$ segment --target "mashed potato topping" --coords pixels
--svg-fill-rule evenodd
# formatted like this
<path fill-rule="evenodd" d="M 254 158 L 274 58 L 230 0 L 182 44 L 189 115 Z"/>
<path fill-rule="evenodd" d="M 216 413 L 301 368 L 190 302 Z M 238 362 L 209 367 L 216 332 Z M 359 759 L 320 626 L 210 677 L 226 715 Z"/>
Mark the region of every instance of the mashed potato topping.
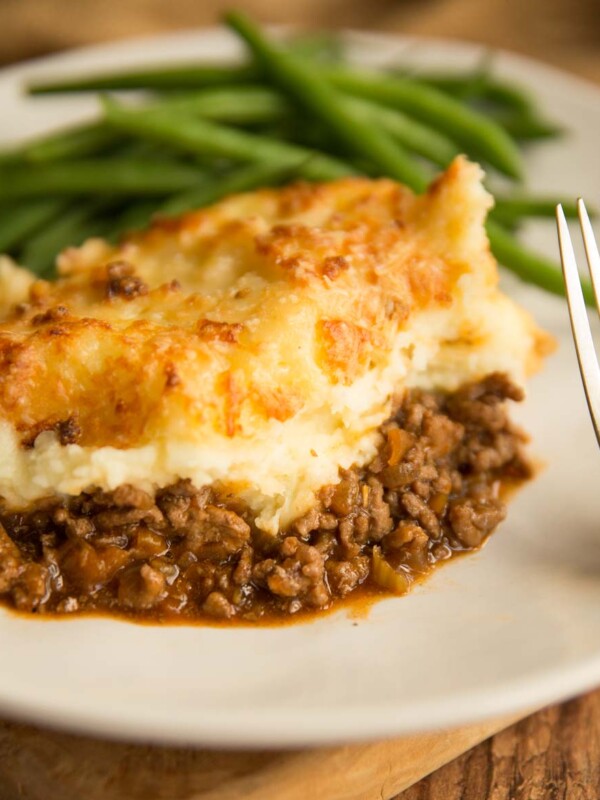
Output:
<path fill-rule="evenodd" d="M 407 386 L 450 390 L 497 370 L 519 382 L 537 366 L 549 343 L 527 314 L 497 290 L 497 267 L 490 253 L 483 222 L 492 200 L 482 187 L 480 168 L 458 158 L 421 198 L 392 181 L 351 178 L 324 185 L 296 185 L 240 195 L 174 220 L 163 220 L 115 247 L 96 239 L 60 255 L 58 282 L 35 281 L 6 262 L 0 266 L 0 492 L 15 507 L 52 493 L 77 494 L 93 485 L 108 490 L 128 482 L 150 491 L 186 477 L 198 487 L 208 483 L 242 498 L 256 515 L 258 526 L 273 533 L 310 508 L 318 488 L 338 480 L 338 468 L 365 463 L 374 456 L 381 437 L 378 430 Z"/>

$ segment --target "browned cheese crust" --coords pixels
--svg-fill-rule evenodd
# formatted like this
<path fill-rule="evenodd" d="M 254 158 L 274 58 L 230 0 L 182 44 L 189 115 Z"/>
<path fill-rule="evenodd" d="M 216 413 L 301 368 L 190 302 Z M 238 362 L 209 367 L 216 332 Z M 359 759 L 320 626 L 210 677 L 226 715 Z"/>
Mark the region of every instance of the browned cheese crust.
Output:
<path fill-rule="evenodd" d="M 496 293 L 497 274 L 479 218 L 473 219 L 473 206 L 485 209 L 486 195 L 470 197 L 473 166 L 459 160 L 420 198 L 393 181 L 352 178 L 321 185 L 296 184 L 282 189 L 257 191 L 172 220 L 160 221 L 114 248 L 97 240 L 63 254 L 59 262 L 62 277 L 55 283 L 35 281 L 25 302 L 7 312 L 0 328 L 0 417 L 15 425 L 24 443 L 31 443 L 42 430 L 68 430 L 67 440 L 85 446 L 134 447 L 164 434 L 179 436 L 186 430 L 211 431 L 227 437 L 250 434 L 268 420 L 286 421 L 310 405 L 332 384 L 349 384 L 388 362 L 397 335 L 421 311 L 449 308 L 462 274 L 476 269 L 482 290 Z M 522 323 L 528 337 L 521 357 L 527 372 L 536 366 L 548 340 L 527 321 Z M 462 337 L 462 347 L 478 348 L 478 335 L 465 316 L 454 335 Z"/>

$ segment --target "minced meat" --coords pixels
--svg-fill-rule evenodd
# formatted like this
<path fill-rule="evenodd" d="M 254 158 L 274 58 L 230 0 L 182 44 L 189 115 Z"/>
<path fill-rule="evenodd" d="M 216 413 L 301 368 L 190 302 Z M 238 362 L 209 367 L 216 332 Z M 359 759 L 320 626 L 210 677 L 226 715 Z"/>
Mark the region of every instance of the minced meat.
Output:
<path fill-rule="evenodd" d="M 257 621 L 325 608 L 362 587 L 373 587 L 373 547 L 391 570 L 401 573 L 403 587 L 456 554 L 479 547 L 506 514 L 500 488 L 531 475 L 522 451 L 524 436 L 508 420 L 505 400 L 521 400 L 521 392 L 498 373 L 449 395 L 415 390 L 408 393 L 394 417 L 381 427 L 382 442 L 377 455 L 367 467 L 341 471 L 338 484 L 323 488 L 314 507 L 276 538 L 257 529 L 248 508 L 222 497 L 210 487 L 196 488 L 186 480 L 161 489 L 155 497 L 127 484 L 111 492 L 93 490 L 74 497 L 43 500 L 18 514 L 0 506 L 0 597 L 22 611 L 62 614 L 97 611 L 161 620 L 180 618 Z"/>

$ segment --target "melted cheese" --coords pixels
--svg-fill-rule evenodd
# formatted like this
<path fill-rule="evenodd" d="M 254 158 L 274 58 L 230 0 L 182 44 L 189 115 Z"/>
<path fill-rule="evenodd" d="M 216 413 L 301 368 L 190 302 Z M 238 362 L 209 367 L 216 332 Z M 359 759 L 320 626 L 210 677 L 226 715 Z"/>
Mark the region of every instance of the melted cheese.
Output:
<path fill-rule="evenodd" d="M 58 282 L 35 282 L 6 264 L 0 271 L 0 289 L 13 288 L 0 313 L 0 493 L 14 506 L 55 492 L 74 494 L 95 485 L 108 490 L 128 481 L 149 490 L 188 477 L 198 486 L 209 483 L 242 496 L 255 512 L 259 526 L 274 533 L 310 506 L 319 487 L 337 481 L 338 469 L 371 459 L 379 441 L 378 427 L 391 413 L 394 401 L 407 385 L 449 389 L 498 369 L 519 382 L 537 366 L 549 343 L 527 314 L 497 290 L 497 267 L 489 251 L 483 223 L 492 198 L 482 189 L 480 168 L 459 158 L 420 198 L 393 181 L 352 178 L 321 185 L 297 185 L 232 197 L 208 209 L 159 222 L 115 247 L 96 239 L 60 255 Z"/>

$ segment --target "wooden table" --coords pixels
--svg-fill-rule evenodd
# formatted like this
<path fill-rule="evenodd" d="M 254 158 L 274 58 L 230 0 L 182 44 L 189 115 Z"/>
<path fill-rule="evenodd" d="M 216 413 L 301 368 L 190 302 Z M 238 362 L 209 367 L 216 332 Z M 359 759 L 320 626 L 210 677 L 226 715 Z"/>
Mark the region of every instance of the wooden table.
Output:
<path fill-rule="evenodd" d="M 520 800 L 597 800 L 600 796 L 600 690 L 588 696 L 544 710 L 508 727 L 509 718 L 463 727 L 457 730 L 372 743 L 295 751 L 228 752 L 112 743 L 68 734 L 47 732 L 30 726 L 0 722 L 0 800 L 304 800 L 308 797 L 324 800 Z M 437 769 L 424 780 L 418 779 Z"/>
<path fill-rule="evenodd" d="M 172 749 L 156 749 L 98 743 L 62 734 L 47 734 L 33 728 L 0 723 L 0 800 L 69 800 L 77 798 L 112 800 L 192 800 L 226 798 L 216 790 L 226 774 L 269 769 L 285 779 L 301 764 L 303 774 L 312 778 L 304 788 L 319 800 L 351 800 L 350 794 L 335 795 L 331 782 L 325 792 L 316 785 L 317 771 L 333 757 L 336 764 L 363 765 L 354 780 L 355 799 L 388 798 L 412 780 L 470 748 L 467 752 L 397 796 L 403 800 L 593 800 L 600 798 L 600 695 L 599 691 L 570 702 L 543 710 L 472 747 L 508 722 L 500 721 L 409 742 L 401 741 L 325 751 L 311 761 L 305 754 L 253 754 L 234 763 L 230 754 L 210 754 Z M 0 64 L 82 44 L 217 22 L 222 9 L 237 4 L 266 21 L 340 25 L 406 33 L 463 38 L 522 52 L 600 82 L 600 4 L 595 0 L 312 0 L 288 0 L 278 3 L 267 0 L 170 0 L 24 0 L 4 0 L 0 6 Z M 72 793 L 50 794 L 50 780 L 56 792 L 60 777 Z M 212 781 L 210 793 L 192 785 L 194 779 Z M 265 800 L 297 797 L 288 791 L 276 795 L 262 792 Z M 250 793 L 227 794 L 227 798 L 250 797 Z M 79 781 L 68 784 L 70 768 Z M 413 773 L 402 765 L 409 758 Z M 112 790 L 105 781 L 110 772 Z M 426 763 L 418 754 L 429 753 Z"/>
<path fill-rule="evenodd" d="M 280 0 L 170 0 L 39 0 L 3 0 L 0 4 L 0 22 L 1 28 L 0 61 L 8 62 L 69 47 L 105 40 L 142 35 L 193 26 L 216 24 L 223 9 L 238 6 L 269 22 L 290 22 L 313 26 L 353 27 L 421 35 L 455 37 L 506 48 L 532 56 L 600 82 L 600 4 L 595 0 Z"/>

